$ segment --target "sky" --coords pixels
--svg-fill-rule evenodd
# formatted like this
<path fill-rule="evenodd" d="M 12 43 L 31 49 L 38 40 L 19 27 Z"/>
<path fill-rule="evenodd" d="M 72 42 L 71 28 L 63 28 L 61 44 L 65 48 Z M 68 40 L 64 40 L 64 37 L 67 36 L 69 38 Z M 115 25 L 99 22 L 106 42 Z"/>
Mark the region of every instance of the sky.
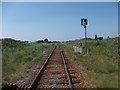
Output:
<path fill-rule="evenodd" d="M 2 37 L 2 3 L 0 1 L 0 37 Z"/>
<path fill-rule="evenodd" d="M 119 2 L 119 0 L 0 0 L 3 2 Z"/>
<path fill-rule="evenodd" d="M 118 3 L 116 2 L 2 2 L 2 38 L 11 38 L 21 40 L 34 41 L 43 39 L 48 38 L 48 40 L 53 41 L 66 41 L 71 40 L 80 39 L 84 38 L 84 28 L 81 24 L 80 20 L 82 19 L 80 18 L 86 18 L 88 19 L 87 32 L 87 37 L 94 38 L 96 34 L 105 38 L 108 36 L 110 37 L 114 37 L 118 36 Z"/>

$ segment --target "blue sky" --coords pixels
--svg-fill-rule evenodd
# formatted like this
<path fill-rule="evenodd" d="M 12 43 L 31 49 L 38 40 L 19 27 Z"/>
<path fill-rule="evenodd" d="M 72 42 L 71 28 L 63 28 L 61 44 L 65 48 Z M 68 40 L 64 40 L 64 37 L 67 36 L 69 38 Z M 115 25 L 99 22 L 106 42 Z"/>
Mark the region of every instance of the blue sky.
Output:
<path fill-rule="evenodd" d="M 2 35 L 2 3 L 0 1 L 0 38 Z"/>
<path fill-rule="evenodd" d="M 95 38 L 94 37 L 96 33 L 98 36 L 102 36 L 105 38 L 108 36 L 112 37 L 116 37 L 118 34 L 118 3 L 116 2 L 68 2 L 46 2 L 48 3 L 40 2 L 3 2 L 2 5 L 2 37 L 5 38 L 10 38 L 23 40 L 34 41 L 47 38 L 50 40 L 57 40 L 62 41 L 79 39 L 84 38 L 84 29 L 82 25 L 81 27 L 80 20 L 80 19 L 84 17 L 88 19 L 87 33 L 87 37 Z"/>

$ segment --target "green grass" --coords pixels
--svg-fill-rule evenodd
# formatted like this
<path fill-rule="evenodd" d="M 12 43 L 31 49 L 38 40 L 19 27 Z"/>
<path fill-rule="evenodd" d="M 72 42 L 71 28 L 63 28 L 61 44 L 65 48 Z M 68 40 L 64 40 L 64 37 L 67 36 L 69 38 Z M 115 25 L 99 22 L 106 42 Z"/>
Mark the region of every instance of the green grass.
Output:
<path fill-rule="evenodd" d="M 28 43 L 14 40 L 10 39 L 3 39 L 2 46 L 2 68 L 3 72 L 2 73 L 3 83 L 9 82 L 13 83 L 17 81 L 15 80 L 22 78 L 24 75 L 24 73 L 27 67 L 31 67 L 37 64 L 38 64 L 38 63 L 45 53 L 50 50 L 53 46 L 53 44 L 43 43 Z"/>
<path fill-rule="evenodd" d="M 0 85 L 2 85 L 2 41 L 0 41 Z"/>
<path fill-rule="evenodd" d="M 78 40 L 67 42 L 64 46 L 65 50 L 67 51 L 69 56 L 80 65 L 82 65 L 85 69 L 87 72 L 88 76 L 93 84 L 97 86 L 99 88 L 118 88 L 118 61 L 119 59 L 118 50 L 119 52 L 118 47 L 118 42 L 117 38 L 113 38 L 115 39 L 97 40 L 99 41 L 93 40 L 87 40 L 88 49 L 89 53 L 88 51 L 88 56 L 85 56 L 79 53 L 75 53 L 72 48 L 73 45 L 80 47 L 80 43 L 84 43 L 84 41 L 82 40 Z"/>

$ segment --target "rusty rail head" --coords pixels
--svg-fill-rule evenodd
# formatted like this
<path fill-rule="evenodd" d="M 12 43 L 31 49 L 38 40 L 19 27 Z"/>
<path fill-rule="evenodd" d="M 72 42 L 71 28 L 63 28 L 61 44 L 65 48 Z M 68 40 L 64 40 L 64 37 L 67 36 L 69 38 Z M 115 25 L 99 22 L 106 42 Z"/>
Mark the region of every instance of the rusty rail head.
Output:
<path fill-rule="evenodd" d="M 63 51 L 61 50 L 62 59 L 64 64 L 65 69 L 67 76 L 67 77 L 69 84 L 71 90 L 73 90 L 74 87 L 73 86 L 72 82 L 68 68 L 64 57 Z"/>
<path fill-rule="evenodd" d="M 34 79 L 28 88 L 31 90 L 35 89 L 40 78 L 40 77 L 44 71 L 46 66 L 48 63 L 48 62 L 56 48 L 58 44 L 57 43 L 53 50 L 50 54 L 45 61 L 43 65 Z"/>

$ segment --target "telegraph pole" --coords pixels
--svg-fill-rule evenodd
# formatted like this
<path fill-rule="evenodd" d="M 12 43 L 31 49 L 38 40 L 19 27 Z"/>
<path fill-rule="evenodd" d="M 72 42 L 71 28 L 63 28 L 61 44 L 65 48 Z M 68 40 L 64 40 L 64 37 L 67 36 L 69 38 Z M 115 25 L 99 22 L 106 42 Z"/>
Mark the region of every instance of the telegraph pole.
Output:
<path fill-rule="evenodd" d="M 87 57 L 87 40 L 86 35 L 87 37 L 86 32 L 87 20 L 86 18 L 82 18 L 81 21 L 81 25 L 85 26 L 84 27 L 85 33 L 85 54 Z"/>

